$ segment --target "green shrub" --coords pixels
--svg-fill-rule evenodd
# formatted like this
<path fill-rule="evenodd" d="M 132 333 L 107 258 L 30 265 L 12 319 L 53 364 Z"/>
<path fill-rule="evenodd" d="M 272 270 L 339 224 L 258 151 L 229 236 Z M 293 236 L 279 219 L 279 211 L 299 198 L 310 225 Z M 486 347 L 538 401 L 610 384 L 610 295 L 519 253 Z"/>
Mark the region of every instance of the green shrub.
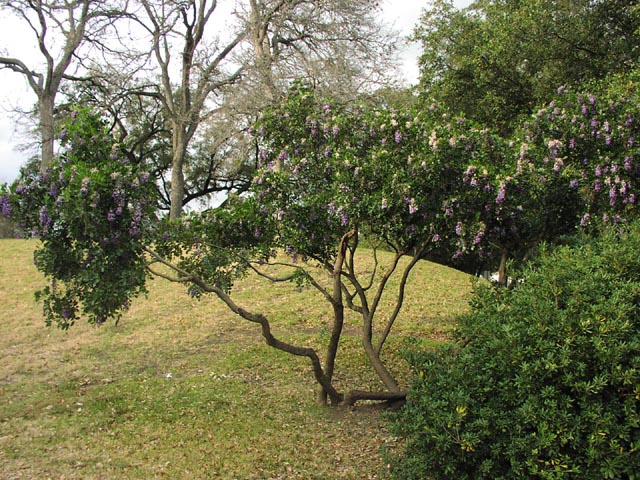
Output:
<path fill-rule="evenodd" d="M 406 439 L 405 454 L 394 463 L 395 478 L 448 479 L 640 479 L 640 224 L 621 232 L 605 234 L 599 241 L 580 241 L 572 246 L 544 252 L 520 274 L 521 282 L 511 290 L 478 285 L 472 303 L 472 312 L 459 319 L 458 340 L 470 342 L 461 348 L 452 346 L 436 352 L 412 353 L 416 377 L 405 408 L 394 417 L 395 432 Z"/>

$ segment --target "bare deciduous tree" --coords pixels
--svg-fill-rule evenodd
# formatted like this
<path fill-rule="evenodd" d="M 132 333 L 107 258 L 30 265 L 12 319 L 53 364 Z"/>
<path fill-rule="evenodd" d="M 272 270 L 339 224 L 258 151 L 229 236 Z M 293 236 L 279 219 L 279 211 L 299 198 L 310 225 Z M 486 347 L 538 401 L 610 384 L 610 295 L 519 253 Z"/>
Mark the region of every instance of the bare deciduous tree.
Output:
<path fill-rule="evenodd" d="M 209 143 L 238 152 L 237 134 L 266 106 L 271 104 L 286 90 L 292 79 L 302 77 L 334 88 L 335 97 L 338 85 L 351 95 L 383 77 L 387 64 L 384 60 L 392 44 L 374 16 L 376 2 L 369 0 L 342 1 L 330 0 L 320 2 L 308 0 L 250 0 L 238 2 L 230 17 L 236 21 L 214 33 L 215 24 L 224 14 L 215 0 L 162 1 L 140 0 L 146 15 L 138 17 L 152 37 L 152 55 L 159 79 L 157 89 L 147 93 L 160 99 L 172 133 L 171 197 L 170 218 L 178 218 L 189 195 L 185 194 L 185 175 L 191 143 L 205 125 L 208 129 L 207 137 L 215 140 Z M 232 148 L 220 139 L 234 139 Z"/>
<path fill-rule="evenodd" d="M 68 0 L 63 2 L 26 0 L 5 0 L 0 3 L 0 8 L 9 13 L 28 28 L 32 35 L 42 60 L 36 65 L 30 65 L 28 61 L 5 51 L 0 58 L 0 67 L 14 71 L 24 76 L 37 98 L 37 113 L 41 147 L 41 164 L 43 168 L 51 163 L 54 153 L 55 124 L 54 113 L 56 98 L 74 60 L 83 44 L 92 40 L 104 37 L 115 19 L 122 15 L 126 8 L 126 4 L 108 0 Z"/>

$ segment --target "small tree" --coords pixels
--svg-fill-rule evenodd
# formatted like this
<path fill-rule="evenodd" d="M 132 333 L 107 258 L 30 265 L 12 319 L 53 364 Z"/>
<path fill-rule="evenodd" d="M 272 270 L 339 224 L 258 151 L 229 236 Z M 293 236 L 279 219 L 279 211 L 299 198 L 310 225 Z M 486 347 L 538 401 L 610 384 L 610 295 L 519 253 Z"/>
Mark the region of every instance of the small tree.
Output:
<path fill-rule="evenodd" d="M 18 220 L 26 235 L 39 237 L 42 242 L 34 254 L 34 261 L 38 269 L 45 274 L 50 285 L 35 294 L 43 303 L 46 322 L 67 330 L 81 316 L 86 316 L 92 323 L 101 324 L 109 318 L 118 318 L 133 297 L 144 291 L 146 276 L 146 261 L 143 247 L 148 240 L 149 225 L 153 218 L 154 203 L 150 202 L 154 189 L 149 175 L 130 163 L 107 132 L 104 122 L 91 112 L 76 109 L 63 127 L 60 137 L 62 154 L 42 172 L 25 168 L 20 178 L 1 197 L 4 207 L 3 212 Z"/>
<path fill-rule="evenodd" d="M 203 216 L 192 216 L 178 224 L 170 224 L 163 235 L 170 240 L 158 248 L 156 259 L 174 268 L 180 281 L 197 278 L 194 293 L 214 292 L 230 303 L 216 288 L 231 287 L 230 264 L 234 274 L 247 268 L 274 281 L 298 280 L 312 285 L 332 306 L 331 334 L 318 380 L 322 387 L 321 402 L 328 395 L 333 403 L 343 402 L 350 404 L 360 399 L 400 400 L 405 393 L 383 361 L 380 354 L 402 307 L 407 280 L 418 261 L 431 254 L 448 252 L 454 244 L 458 250 L 455 258 L 482 248 L 483 226 L 478 220 L 484 199 L 464 181 L 467 154 L 481 158 L 489 154 L 488 132 L 471 129 L 460 118 L 436 126 L 431 114 L 423 117 L 386 110 L 368 111 L 323 102 L 304 87 L 294 88 L 284 104 L 264 115 L 255 132 L 264 148 L 260 152 L 261 166 L 250 197 L 237 200 L 229 212 L 214 211 Z M 379 392 L 353 391 L 339 394 L 332 386 L 333 372 L 343 326 L 345 307 L 354 311 L 362 318 L 362 343 L 368 359 L 386 389 Z M 411 260 L 396 273 L 400 278 L 393 311 L 387 319 L 378 319 L 380 302 L 404 256 Z M 376 265 L 371 273 L 363 276 L 357 266 L 356 258 L 364 239 Z M 261 267 L 273 261 L 290 270 L 290 275 L 280 278 L 268 277 Z M 377 252 L 380 247 L 393 252 L 392 262 L 383 271 L 377 260 Z M 312 264 L 318 265 L 334 280 L 327 287 L 315 276 Z M 274 260 L 273 250 L 287 252 L 291 261 Z M 233 310 L 252 321 L 251 315 L 234 305 Z M 230 215 L 236 222 L 231 231 L 227 229 Z"/>
<path fill-rule="evenodd" d="M 385 110 L 371 112 L 324 103 L 302 87 L 293 91 L 283 106 L 266 114 L 255 132 L 265 148 L 260 152 L 263 163 L 250 194 L 230 200 L 226 208 L 186 216 L 178 221 L 153 222 L 150 210 L 155 190 L 147 176 L 119 157 L 119 146 L 104 133 L 104 124 L 91 115 L 76 115 L 64 134 L 66 151 L 49 173 L 25 178 L 13 186 L 10 196 L 15 214 L 29 228 L 35 228 L 45 243 L 37 254 L 38 266 L 52 281 L 52 285 L 40 293 L 48 321 L 67 328 L 81 312 L 97 323 L 120 313 L 131 297 L 144 290 L 145 272 L 188 284 L 191 295 L 213 293 L 242 318 L 260 324 L 267 343 L 279 349 L 310 358 L 323 401 L 352 403 L 360 399 L 400 399 L 405 393 L 381 358 L 381 351 L 399 315 L 410 270 L 426 255 L 447 252 L 452 244 L 468 252 L 482 248 L 483 226 L 478 220 L 484 200 L 463 181 L 467 154 L 482 159 L 489 144 L 487 132 L 470 129 L 459 119 L 437 125 L 432 115 L 418 116 Z M 237 305 L 230 296 L 235 279 L 250 271 L 267 276 L 260 266 L 274 260 L 277 249 L 289 253 L 292 261 L 280 263 L 291 271 L 285 278 L 306 282 L 315 287 L 332 306 L 331 333 L 323 366 L 316 350 L 292 345 L 275 338 L 267 318 Z M 362 342 L 369 361 L 386 388 L 380 392 L 338 392 L 333 385 L 333 373 L 343 325 L 345 306 L 362 315 Z M 394 311 L 384 321 L 377 320 L 380 300 L 403 256 L 411 259 L 401 272 Z M 364 238 L 370 243 L 376 267 L 370 275 L 362 278 L 356 264 L 356 254 Z M 311 262 L 330 274 L 334 282 L 327 288 L 312 274 Z M 393 259 L 383 272 L 375 255 L 379 248 L 392 249 Z M 154 267 L 159 262 L 173 270 L 170 276 Z M 277 172 L 272 166 L 278 158 L 284 167 Z"/>
<path fill-rule="evenodd" d="M 490 183 L 495 195 L 493 202 L 485 206 L 481 219 L 487 225 L 486 234 L 496 257 L 500 259 L 501 280 L 505 280 L 505 267 L 507 260 L 523 261 L 541 242 L 560 243 L 564 237 L 601 221 L 610 224 L 620 224 L 638 216 L 638 181 L 640 173 L 640 150 L 635 140 L 640 134 L 640 125 L 637 118 L 637 104 L 640 92 L 636 75 L 615 76 L 582 91 L 561 87 L 548 103 L 538 110 L 512 137 L 513 150 L 506 163 L 495 168 Z M 468 182 L 484 183 L 477 169 L 470 172 Z"/>

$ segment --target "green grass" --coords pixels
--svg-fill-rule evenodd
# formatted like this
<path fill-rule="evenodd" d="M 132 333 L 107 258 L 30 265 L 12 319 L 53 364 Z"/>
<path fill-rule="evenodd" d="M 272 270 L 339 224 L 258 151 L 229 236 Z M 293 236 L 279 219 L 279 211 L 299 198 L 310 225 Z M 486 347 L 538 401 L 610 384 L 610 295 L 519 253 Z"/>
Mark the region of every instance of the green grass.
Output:
<path fill-rule="evenodd" d="M 368 405 L 356 408 L 321 408 L 315 404 L 315 390 L 306 361 L 274 350 L 264 344 L 257 328 L 229 312 L 213 298 L 189 299 L 181 287 L 158 280 L 151 282 L 149 297 L 137 299 L 118 325 L 109 323 L 97 329 L 81 322 L 67 332 L 46 328 L 32 293 L 44 283 L 31 262 L 34 241 L 1 240 L 0 286 L 0 479 L 153 479 L 356 479 L 381 478 L 385 471 L 382 450 L 395 448 L 398 442 L 387 431 L 379 409 Z M 471 285 L 466 275 L 424 262 L 416 270 L 394 338 L 384 353 L 397 376 L 407 382 L 409 371 L 399 355 L 405 338 L 419 338 L 425 345 L 445 339 L 452 326 L 452 317 L 465 309 Z M 237 284 L 237 301 L 272 318 L 276 335 L 303 344 L 320 346 L 328 333 L 329 306 L 309 289 L 299 292 L 289 284 L 272 287 L 252 277 Z M 350 316 L 338 360 L 336 379 L 340 389 L 376 387 L 377 382 L 365 360 L 357 338 L 358 317 Z"/>

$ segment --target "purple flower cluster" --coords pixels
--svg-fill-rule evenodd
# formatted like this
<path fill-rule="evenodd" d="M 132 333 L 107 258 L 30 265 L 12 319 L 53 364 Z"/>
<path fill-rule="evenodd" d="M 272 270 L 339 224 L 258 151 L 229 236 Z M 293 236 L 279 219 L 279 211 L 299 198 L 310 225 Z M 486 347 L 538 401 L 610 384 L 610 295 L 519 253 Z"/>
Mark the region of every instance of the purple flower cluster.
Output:
<path fill-rule="evenodd" d="M 12 208 L 8 195 L 4 194 L 0 196 L 0 209 L 2 217 L 6 218 L 10 218 L 12 212 Z"/>
<path fill-rule="evenodd" d="M 498 195 L 496 196 L 495 203 L 498 205 L 500 205 L 505 201 L 506 197 L 506 186 L 504 182 L 502 182 L 499 187 Z"/>
<path fill-rule="evenodd" d="M 39 218 L 40 224 L 42 228 L 42 232 L 45 234 L 47 233 L 53 222 L 49 214 L 48 210 L 46 206 L 42 206 L 39 212 Z"/>
<path fill-rule="evenodd" d="M 90 183 L 90 179 L 87 177 L 86 177 L 82 179 L 81 183 L 81 187 L 80 192 L 82 196 L 86 196 L 88 193 L 88 187 Z"/>
<path fill-rule="evenodd" d="M 135 203 L 134 209 L 130 226 L 129 233 L 132 237 L 136 238 L 140 236 L 141 232 L 142 214 L 142 205 L 138 202 Z"/>

